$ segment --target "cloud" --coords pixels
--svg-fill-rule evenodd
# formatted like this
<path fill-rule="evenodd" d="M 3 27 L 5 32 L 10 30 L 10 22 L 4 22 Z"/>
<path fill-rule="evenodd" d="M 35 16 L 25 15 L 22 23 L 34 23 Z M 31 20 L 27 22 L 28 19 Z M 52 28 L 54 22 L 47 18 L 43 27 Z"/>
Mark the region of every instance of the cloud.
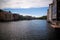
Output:
<path fill-rule="evenodd" d="M 0 8 L 31 8 L 44 7 L 48 7 L 49 4 L 52 3 L 52 0 L 0 0 Z"/>

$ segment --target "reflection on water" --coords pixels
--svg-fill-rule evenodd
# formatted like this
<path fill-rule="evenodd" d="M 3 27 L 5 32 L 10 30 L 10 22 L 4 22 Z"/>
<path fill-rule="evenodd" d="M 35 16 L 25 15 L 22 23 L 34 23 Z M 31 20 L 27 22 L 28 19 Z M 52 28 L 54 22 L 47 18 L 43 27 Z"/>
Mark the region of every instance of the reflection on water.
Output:
<path fill-rule="evenodd" d="M 58 36 L 60 33 L 59 31 L 52 28 L 50 26 L 47 22 L 46 20 L 31 20 L 27 21 L 22 21 L 10 22 L 0 23 L 0 40 L 59 40 L 59 37 Z"/>

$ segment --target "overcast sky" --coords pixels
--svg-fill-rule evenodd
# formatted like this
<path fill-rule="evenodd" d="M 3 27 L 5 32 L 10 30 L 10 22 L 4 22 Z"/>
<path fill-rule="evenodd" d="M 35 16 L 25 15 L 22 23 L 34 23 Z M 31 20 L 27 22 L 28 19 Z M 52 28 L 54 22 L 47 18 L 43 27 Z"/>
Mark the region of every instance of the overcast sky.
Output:
<path fill-rule="evenodd" d="M 29 8 L 42 7 L 48 7 L 49 4 L 52 3 L 52 0 L 0 0 L 0 8 Z"/>
<path fill-rule="evenodd" d="M 37 8 L 37 9 L 35 9 L 36 12 L 38 10 L 38 7 L 40 9 L 41 12 L 41 9 L 40 8 L 45 8 L 46 10 L 42 10 L 42 13 L 43 13 L 43 11 L 47 11 L 46 7 L 48 7 L 50 3 L 52 3 L 52 0 L 0 0 L 0 9 L 5 9 L 6 8 L 6 10 L 9 10 L 9 9 L 7 9 L 7 8 L 12 8 L 12 9 L 15 9 L 15 8 L 17 9 L 18 7 L 20 9 L 22 8 L 22 9 L 27 9 L 27 8 L 31 10 L 30 8 Z M 25 13 L 22 12 L 21 14 L 23 13 L 24 15 L 29 14 L 25 12 Z M 34 10 L 31 11 L 34 12 Z M 11 11 L 13 12 L 12 10 L 10 10 Z M 30 14 L 31 15 L 34 13 Z M 19 10 L 22 11 L 22 10 Z M 27 12 L 28 12 L 28 9 Z M 35 15 L 38 16 L 38 15 Z M 17 11 L 15 10 L 17 12 Z M 30 12 L 31 13 L 31 12 Z M 46 12 L 45 13 L 46 13 Z M 26 13 L 26 14 L 25 14 Z M 36 13 L 37 14 L 37 13 Z M 41 13 L 40 13 L 41 14 Z"/>

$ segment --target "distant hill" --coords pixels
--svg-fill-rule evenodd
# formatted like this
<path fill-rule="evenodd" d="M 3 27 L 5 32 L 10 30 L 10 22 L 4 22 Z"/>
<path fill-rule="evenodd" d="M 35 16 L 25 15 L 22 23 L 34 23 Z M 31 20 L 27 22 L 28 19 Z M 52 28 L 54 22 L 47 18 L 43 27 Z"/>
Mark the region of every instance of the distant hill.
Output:
<path fill-rule="evenodd" d="M 39 19 L 47 19 L 47 16 L 41 16 L 43 17 L 39 17 Z"/>

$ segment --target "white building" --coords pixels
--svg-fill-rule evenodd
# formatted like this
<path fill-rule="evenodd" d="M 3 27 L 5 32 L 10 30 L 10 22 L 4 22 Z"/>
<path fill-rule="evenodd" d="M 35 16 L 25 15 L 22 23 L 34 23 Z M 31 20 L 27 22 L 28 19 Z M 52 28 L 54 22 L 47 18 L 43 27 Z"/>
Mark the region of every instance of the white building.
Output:
<path fill-rule="evenodd" d="M 53 4 L 51 4 L 53 3 L 49 4 L 49 8 L 47 14 L 47 20 L 50 22 L 52 22 L 52 14 L 53 8 Z"/>

